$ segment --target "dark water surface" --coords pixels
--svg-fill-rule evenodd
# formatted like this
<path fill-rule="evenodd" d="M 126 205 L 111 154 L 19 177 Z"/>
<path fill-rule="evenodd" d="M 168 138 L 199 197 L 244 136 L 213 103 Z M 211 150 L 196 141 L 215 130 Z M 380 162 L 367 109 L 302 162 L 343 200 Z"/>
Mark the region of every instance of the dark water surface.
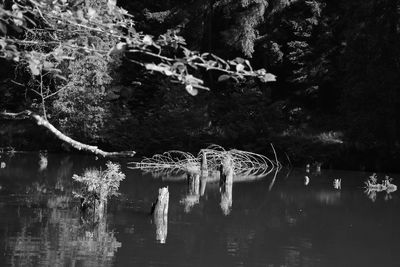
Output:
<path fill-rule="evenodd" d="M 79 202 L 71 196 L 74 185 L 71 178 L 74 173 L 79 174 L 86 168 L 104 166 L 104 160 L 95 160 L 93 156 L 49 155 L 47 167 L 37 154 L 16 154 L 12 157 L 2 155 L 0 161 L 5 163 L 0 170 L 0 266 L 400 266 L 400 204 L 398 191 L 391 194 L 383 192 L 370 195 L 364 193 L 363 182 L 371 173 L 328 171 L 306 174 L 304 170 L 280 171 L 273 187 L 269 190 L 273 175 L 251 182 L 234 183 L 232 189 L 222 194 L 217 183 L 209 183 L 197 194 L 186 181 L 164 177 L 154 178 L 148 174 L 144 175 L 139 171 L 126 169 L 126 162 L 121 162 L 127 178 L 122 182 L 120 190 L 122 194 L 119 199 L 110 202 L 107 218 L 94 226 L 84 219 L 77 208 Z M 148 213 L 159 188 L 166 185 L 170 188 L 169 217 L 162 221 L 155 221 Z M 335 190 L 332 183 L 335 178 L 342 178 L 342 190 Z M 310 184 L 304 186 L 304 175 L 310 176 Z M 400 180 L 400 175 L 393 175 L 395 183 Z"/>

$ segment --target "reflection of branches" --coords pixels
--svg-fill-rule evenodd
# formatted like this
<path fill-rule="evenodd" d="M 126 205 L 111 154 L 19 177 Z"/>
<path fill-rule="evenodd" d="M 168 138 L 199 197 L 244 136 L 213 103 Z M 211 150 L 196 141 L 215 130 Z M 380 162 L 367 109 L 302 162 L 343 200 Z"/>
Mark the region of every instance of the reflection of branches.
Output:
<path fill-rule="evenodd" d="M 368 188 L 366 188 L 364 192 L 372 202 L 375 202 L 377 197 L 377 190 L 372 190 Z"/>

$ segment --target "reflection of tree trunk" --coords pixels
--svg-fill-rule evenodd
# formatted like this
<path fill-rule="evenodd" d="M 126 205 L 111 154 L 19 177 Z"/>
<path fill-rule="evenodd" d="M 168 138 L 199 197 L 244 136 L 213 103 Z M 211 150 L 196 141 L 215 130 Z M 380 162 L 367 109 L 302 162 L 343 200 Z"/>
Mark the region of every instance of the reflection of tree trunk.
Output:
<path fill-rule="evenodd" d="M 206 188 L 207 183 L 207 179 L 201 179 L 200 182 L 200 195 L 203 196 L 204 196 Z"/>
<path fill-rule="evenodd" d="M 220 205 L 224 215 L 229 215 L 231 210 L 232 204 L 232 183 L 226 183 L 222 185 L 220 189 L 221 191 L 221 201 Z"/>
<path fill-rule="evenodd" d="M 106 185 L 103 185 L 100 191 L 99 201 L 98 201 L 99 203 L 96 214 L 97 215 L 99 220 L 101 221 L 105 216 L 107 207 L 107 190 Z"/>
<path fill-rule="evenodd" d="M 189 175 L 188 179 L 189 187 L 189 194 L 192 195 L 199 195 L 200 191 L 200 175 L 198 174 L 192 174 L 194 175 Z"/>
<path fill-rule="evenodd" d="M 188 192 L 186 196 L 180 201 L 185 205 L 184 209 L 186 213 L 190 211 L 193 206 L 199 203 L 200 195 L 200 174 L 196 173 L 192 174 L 188 174 L 187 176 L 188 188 Z"/>
<path fill-rule="evenodd" d="M 100 149 L 96 146 L 93 146 L 81 143 L 65 135 L 57 129 L 49 122 L 45 118 L 30 111 L 27 110 L 22 112 L 16 113 L 12 113 L 4 112 L 0 113 L 0 116 L 10 119 L 20 119 L 31 118 L 35 120 L 37 124 L 44 127 L 50 131 L 54 135 L 59 139 L 67 143 L 73 147 L 78 150 L 86 151 L 98 155 L 105 157 L 116 157 L 120 156 L 131 157 L 135 155 L 135 151 L 111 152 L 107 152 Z"/>
<path fill-rule="evenodd" d="M 154 220 L 156 227 L 156 240 L 163 244 L 166 243 L 167 234 L 168 230 L 168 216 L 166 215 L 164 216 L 154 216 Z"/>

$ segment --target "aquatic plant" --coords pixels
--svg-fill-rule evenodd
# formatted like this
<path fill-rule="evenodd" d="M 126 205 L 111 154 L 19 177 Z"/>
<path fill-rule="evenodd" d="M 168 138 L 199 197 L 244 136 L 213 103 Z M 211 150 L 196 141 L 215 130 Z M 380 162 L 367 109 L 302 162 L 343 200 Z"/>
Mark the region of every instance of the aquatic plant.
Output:
<path fill-rule="evenodd" d="M 101 217 L 103 216 L 106 208 L 108 198 L 119 195 L 118 191 L 119 187 L 121 181 L 125 179 L 125 175 L 120 170 L 120 165 L 109 161 L 106 164 L 106 170 L 90 169 L 85 170 L 82 176 L 74 174 L 72 178 L 83 185 L 81 193 L 74 192 L 74 196 L 81 198 L 81 208 L 84 209 L 90 206 L 96 207 L 96 203 L 98 203 L 97 215 Z"/>

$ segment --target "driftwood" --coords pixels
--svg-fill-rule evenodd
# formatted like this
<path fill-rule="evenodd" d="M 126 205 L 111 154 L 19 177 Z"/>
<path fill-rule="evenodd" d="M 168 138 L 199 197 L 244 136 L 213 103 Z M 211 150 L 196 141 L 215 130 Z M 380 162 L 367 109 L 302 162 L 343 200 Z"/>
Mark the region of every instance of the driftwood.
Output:
<path fill-rule="evenodd" d="M 74 148 L 81 151 L 86 151 L 100 156 L 107 157 L 132 157 L 135 155 L 135 151 L 109 152 L 104 151 L 95 146 L 88 145 L 77 141 L 67 136 L 54 127 L 50 122 L 43 117 L 28 110 L 17 113 L 2 112 L 0 115 L 1 117 L 9 119 L 27 119 L 29 118 L 35 120 L 38 125 L 46 128 L 47 129 L 60 140 L 70 145 Z"/>

